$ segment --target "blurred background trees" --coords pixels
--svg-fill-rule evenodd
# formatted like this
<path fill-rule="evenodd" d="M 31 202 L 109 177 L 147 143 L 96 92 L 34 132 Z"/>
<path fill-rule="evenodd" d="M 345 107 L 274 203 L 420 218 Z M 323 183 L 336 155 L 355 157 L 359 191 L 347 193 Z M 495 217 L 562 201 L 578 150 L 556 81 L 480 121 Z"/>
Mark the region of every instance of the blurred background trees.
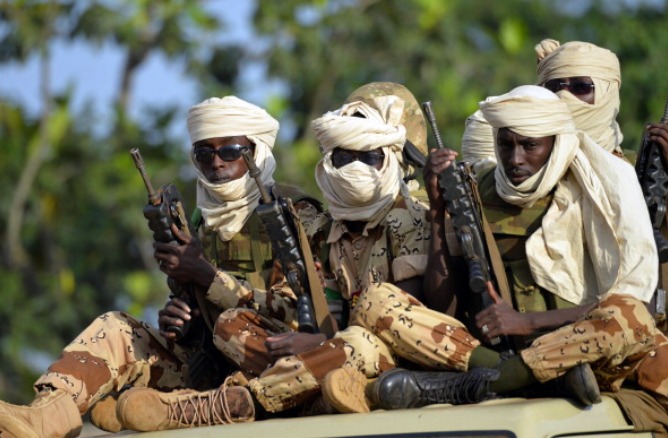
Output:
<path fill-rule="evenodd" d="M 90 320 L 104 311 L 119 309 L 150 320 L 168 295 L 165 280 L 152 259 L 151 236 L 141 212 L 147 196 L 127 150 L 139 144 L 155 185 L 175 182 L 189 207 L 194 205 L 194 187 L 187 150 L 187 140 L 173 135 L 175 124 L 185 124 L 179 114 L 206 97 L 238 93 L 243 99 L 242 84 L 262 98 L 253 100 L 281 120 L 282 128 L 275 151 L 279 165 L 277 180 L 298 184 L 317 194 L 311 171 L 319 156 L 308 122 L 329 110 L 336 109 L 352 90 L 370 81 L 399 81 L 413 91 L 419 101 L 432 100 L 446 144 L 458 150 L 464 119 L 475 110 L 480 100 L 535 80 L 534 45 L 544 38 L 589 41 L 613 50 L 621 58 L 623 81 L 619 121 L 625 136 L 624 148 L 635 150 L 644 122 L 659 119 L 668 91 L 668 34 L 666 0 L 561 1 L 517 0 L 494 2 L 479 0 L 335 0 L 254 2 L 251 43 L 219 42 L 229 31 L 227 19 L 196 0 L 52 0 L 0 1 L 0 80 L 3 64 L 38 58 L 41 66 L 39 84 L 24 84 L 40 89 L 40 113 L 35 117 L 19 104 L 0 96 L 0 225 L 2 244 L 0 255 L 0 399 L 18 402 L 31 400 L 31 382 Z M 105 84 L 117 90 L 113 110 L 104 118 L 89 106 L 78 108 L 71 104 L 74 88 L 54 93 L 51 84 L 58 72 L 48 68 L 54 41 L 95 46 L 110 44 L 123 51 L 118 84 Z M 198 99 L 172 106 L 144 107 L 138 117 L 130 110 L 133 94 L 133 79 L 151 54 L 184 64 L 188 75 L 198 83 Z M 248 84 L 243 72 L 259 65 L 265 76 L 262 82 Z"/>

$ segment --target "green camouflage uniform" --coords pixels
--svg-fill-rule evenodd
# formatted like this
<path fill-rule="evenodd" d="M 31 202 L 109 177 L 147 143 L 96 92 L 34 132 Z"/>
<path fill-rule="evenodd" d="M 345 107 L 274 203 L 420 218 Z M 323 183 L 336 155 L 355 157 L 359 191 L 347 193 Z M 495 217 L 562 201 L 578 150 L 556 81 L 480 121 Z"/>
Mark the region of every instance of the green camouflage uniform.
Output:
<path fill-rule="evenodd" d="M 630 296 L 621 294 L 609 294 L 602 297 L 597 307 L 575 322 L 538 337 L 526 348 L 521 351 L 522 358 L 540 382 L 556 378 L 578 363 L 590 361 L 603 391 L 617 391 L 625 379 L 635 380 L 638 386 L 655 394 L 659 400 L 668 395 L 668 340 L 657 328 L 644 303 Z M 480 343 L 457 319 L 429 309 L 404 292 L 389 284 L 380 284 L 370 288 L 363 293 L 352 315 L 351 323 L 366 328 L 391 347 L 397 355 L 428 368 L 467 371 L 471 353 Z M 526 261 L 522 263 L 525 239 L 540 225 L 541 219 L 550 202 L 549 198 L 536 203 L 533 208 L 523 210 L 507 204 L 503 205 L 494 188 L 493 172 L 480 176 L 480 191 L 485 211 L 497 241 L 513 292 L 514 306 L 521 312 L 550 310 L 570 305 L 537 286 L 530 275 Z"/>

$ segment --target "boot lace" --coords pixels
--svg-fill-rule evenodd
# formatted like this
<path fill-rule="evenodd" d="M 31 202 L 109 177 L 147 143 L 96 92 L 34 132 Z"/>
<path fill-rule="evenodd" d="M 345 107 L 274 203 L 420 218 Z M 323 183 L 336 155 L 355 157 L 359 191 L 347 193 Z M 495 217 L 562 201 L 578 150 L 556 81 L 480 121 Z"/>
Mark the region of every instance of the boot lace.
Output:
<path fill-rule="evenodd" d="M 247 418 L 234 418 L 231 412 L 228 398 L 227 389 L 229 385 L 230 377 L 228 377 L 218 389 L 204 392 L 194 392 L 191 394 L 184 394 L 168 404 L 169 414 L 169 421 L 187 425 L 190 427 L 198 427 L 206 425 L 229 424 L 236 422 L 247 421 Z M 252 416 L 254 417 L 254 407 Z"/>

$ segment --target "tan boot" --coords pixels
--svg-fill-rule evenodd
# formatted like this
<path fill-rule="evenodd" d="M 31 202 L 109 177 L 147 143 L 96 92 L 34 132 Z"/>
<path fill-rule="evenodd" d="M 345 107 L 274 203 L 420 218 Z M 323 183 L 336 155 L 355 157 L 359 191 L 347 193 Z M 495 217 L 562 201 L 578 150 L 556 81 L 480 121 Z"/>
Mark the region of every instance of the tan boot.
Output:
<path fill-rule="evenodd" d="M 246 388 L 235 386 L 227 386 L 223 384 L 219 389 L 200 392 L 189 390 L 183 390 L 165 393 L 149 388 L 132 388 L 122 394 L 119 398 L 117 408 L 117 416 L 122 426 L 127 429 L 139 431 L 153 431 L 179 429 L 232 423 L 253 421 L 255 417 L 255 410 L 251 394 Z"/>
<path fill-rule="evenodd" d="M 90 420 L 93 425 L 102 430 L 109 432 L 115 433 L 124 429 L 118 419 L 116 412 L 118 399 L 120 395 L 118 392 L 107 396 L 95 403 L 90 411 Z"/>
<path fill-rule="evenodd" d="M 80 434 L 82 427 L 82 420 L 78 409 L 70 394 L 62 390 L 54 390 L 40 393 L 36 399 L 28 406 L 19 406 L 0 402 L 0 431 L 3 435 L 14 436 L 18 438 L 65 438 L 76 437 Z"/>
<path fill-rule="evenodd" d="M 364 413 L 371 411 L 371 403 L 369 399 L 366 395 L 367 387 L 371 383 L 363 373 L 354 368 L 348 367 L 344 367 L 332 371 L 327 374 L 323 380 L 322 387 L 322 394 L 324 399 L 340 413 Z"/>

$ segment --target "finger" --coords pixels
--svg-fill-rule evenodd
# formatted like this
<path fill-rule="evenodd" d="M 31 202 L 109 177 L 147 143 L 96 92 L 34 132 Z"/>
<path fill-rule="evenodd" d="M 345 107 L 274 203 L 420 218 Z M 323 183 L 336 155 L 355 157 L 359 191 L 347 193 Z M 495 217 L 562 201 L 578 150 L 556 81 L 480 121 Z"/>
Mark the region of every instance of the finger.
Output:
<path fill-rule="evenodd" d="M 168 304 L 174 306 L 182 310 L 188 314 L 190 314 L 192 310 L 186 301 L 178 297 L 173 297 Z"/>
<path fill-rule="evenodd" d="M 488 280 L 487 285 L 487 290 L 488 294 L 494 303 L 497 304 L 501 303 L 503 301 L 502 299 L 497 293 L 492 282 Z"/>
<path fill-rule="evenodd" d="M 173 234 L 177 239 L 179 241 L 184 244 L 186 244 L 190 242 L 190 236 L 180 229 L 179 230 L 178 226 L 174 223 L 171 224 L 171 229 Z"/>

